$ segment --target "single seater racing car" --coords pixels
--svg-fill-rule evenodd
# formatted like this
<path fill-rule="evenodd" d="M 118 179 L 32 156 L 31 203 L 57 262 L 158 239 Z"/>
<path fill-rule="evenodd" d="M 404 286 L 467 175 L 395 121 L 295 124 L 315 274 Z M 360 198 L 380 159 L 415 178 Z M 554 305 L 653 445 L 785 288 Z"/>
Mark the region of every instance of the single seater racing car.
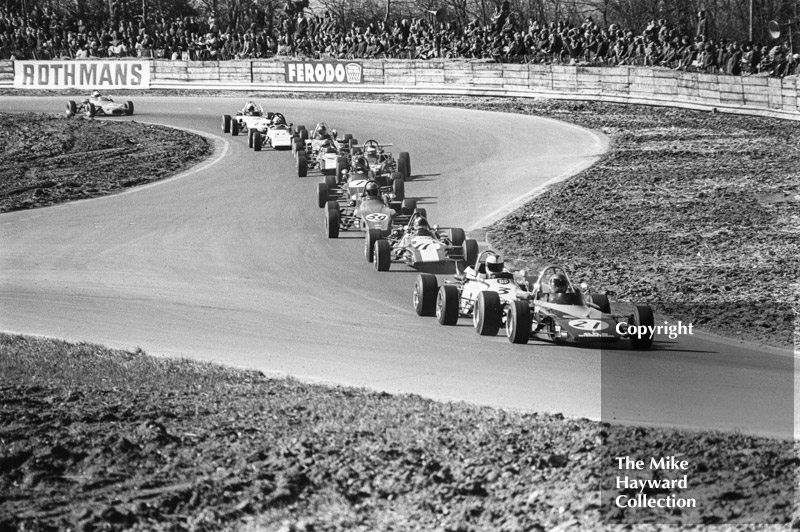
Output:
<path fill-rule="evenodd" d="M 400 152 L 395 160 L 391 152 L 385 151 L 385 148 L 391 146 L 391 144 L 382 144 L 374 140 L 368 140 L 362 145 L 355 145 L 351 146 L 351 154 L 354 160 L 358 156 L 363 155 L 368 163 L 370 169 L 375 176 L 384 175 L 390 175 L 396 172 L 400 173 L 405 180 L 409 179 L 411 175 L 411 169 L 410 156 L 408 152 Z"/>
<path fill-rule="evenodd" d="M 416 209 L 405 226 L 395 229 L 385 238 L 381 238 L 374 243 L 373 261 L 378 271 L 389 271 L 392 262 L 403 263 L 413 267 L 441 264 L 453 261 L 464 261 L 474 264 L 478 254 L 479 247 L 476 240 L 466 239 L 464 230 L 460 228 L 441 229 L 435 224 L 432 228 L 427 222 L 425 209 Z"/>
<path fill-rule="evenodd" d="M 123 103 L 114 102 L 112 98 L 103 95 L 96 90 L 91 93 L 90 97 L 82 100 L 78 103 L 71 100 L 66 103 L 66 115 L 70 117 L 74 116 L 78 113 L 83 113 L 88 117 L 93 117 L 98 115 L 109 116 L 129 116 L 134 114 L 134 105 L 132 101 L 127 101 Z"/>

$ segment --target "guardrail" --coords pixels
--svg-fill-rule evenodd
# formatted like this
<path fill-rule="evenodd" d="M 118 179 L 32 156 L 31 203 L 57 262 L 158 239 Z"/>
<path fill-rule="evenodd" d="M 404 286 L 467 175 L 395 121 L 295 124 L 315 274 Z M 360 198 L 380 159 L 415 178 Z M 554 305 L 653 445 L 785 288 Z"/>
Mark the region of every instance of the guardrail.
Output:
<path fill-rule="evenodd" d="M 599 67 L 529 64 L 506 64 L 450 60 L 408 61 L 358 60 L 354 61 L 362 66 L 363 78 L 359 84 L 330 84 L 286 83 L 285 62 L 273 60 L 254 60 L 206 62 L 153 60 L 151 64 L 150 89 L 211 89 L 322 92 L 398 93 L 532 97 L 599 100 L 627 103 L 639 103 L 707 109 L 715 108 L 727 112 L 768 115 L 785 118 L 800 119 L 799 77 L 773 78 L 758 76 L 736 76 L 677 71 L 663 68 L 631 67 Z M 0 86 L 13 85 L 13 61 L 0 61 Z"/>

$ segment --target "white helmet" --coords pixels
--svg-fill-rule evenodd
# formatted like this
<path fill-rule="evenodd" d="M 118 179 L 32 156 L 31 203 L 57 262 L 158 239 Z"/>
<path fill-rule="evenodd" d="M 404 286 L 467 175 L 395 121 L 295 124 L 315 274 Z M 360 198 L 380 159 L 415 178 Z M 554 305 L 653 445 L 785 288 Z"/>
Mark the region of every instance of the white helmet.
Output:
<path fill-rule="evenodd" d="M 101 96 L 101 94 L 99 90 L 93 90 L 91 94 L 92 99 L 93 98 L 97 98 Z"/>
<path fill-rule="evenodd" d="M 504 263 L 502 258 L 496 255 L 489 255 L 486 259 L 486 268 L 488 272 L 493 273 L 498 273 L 502 272 L 504 267 Z"/>

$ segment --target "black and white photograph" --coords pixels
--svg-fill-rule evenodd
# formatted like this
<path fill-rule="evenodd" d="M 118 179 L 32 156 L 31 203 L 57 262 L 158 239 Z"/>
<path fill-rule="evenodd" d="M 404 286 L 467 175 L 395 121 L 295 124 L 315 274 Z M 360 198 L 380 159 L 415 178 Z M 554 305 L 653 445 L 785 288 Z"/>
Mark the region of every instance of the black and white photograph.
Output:
<path fill-rule="evenodd" d="M 203 532 L 776 532 L 800 529 L 798 381 L 800 285 L 800 0 L 0 0 L 0 532 L 190 531 Z"/>

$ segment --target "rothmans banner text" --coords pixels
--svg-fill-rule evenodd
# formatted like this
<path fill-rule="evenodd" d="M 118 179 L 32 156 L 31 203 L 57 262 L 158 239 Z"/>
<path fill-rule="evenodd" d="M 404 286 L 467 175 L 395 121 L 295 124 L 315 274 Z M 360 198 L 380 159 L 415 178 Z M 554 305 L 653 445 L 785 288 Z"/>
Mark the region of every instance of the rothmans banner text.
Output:
<path fill-rule="evenodd" d="M 99 60 L 87 61 L 66 61 L 14 61 L 14 87 L 19 88 L 54 89 L 65 88 L 108 89 L 149 88 L 150 82 L 150 72 L 149 61 L 103 61 Z"/>

